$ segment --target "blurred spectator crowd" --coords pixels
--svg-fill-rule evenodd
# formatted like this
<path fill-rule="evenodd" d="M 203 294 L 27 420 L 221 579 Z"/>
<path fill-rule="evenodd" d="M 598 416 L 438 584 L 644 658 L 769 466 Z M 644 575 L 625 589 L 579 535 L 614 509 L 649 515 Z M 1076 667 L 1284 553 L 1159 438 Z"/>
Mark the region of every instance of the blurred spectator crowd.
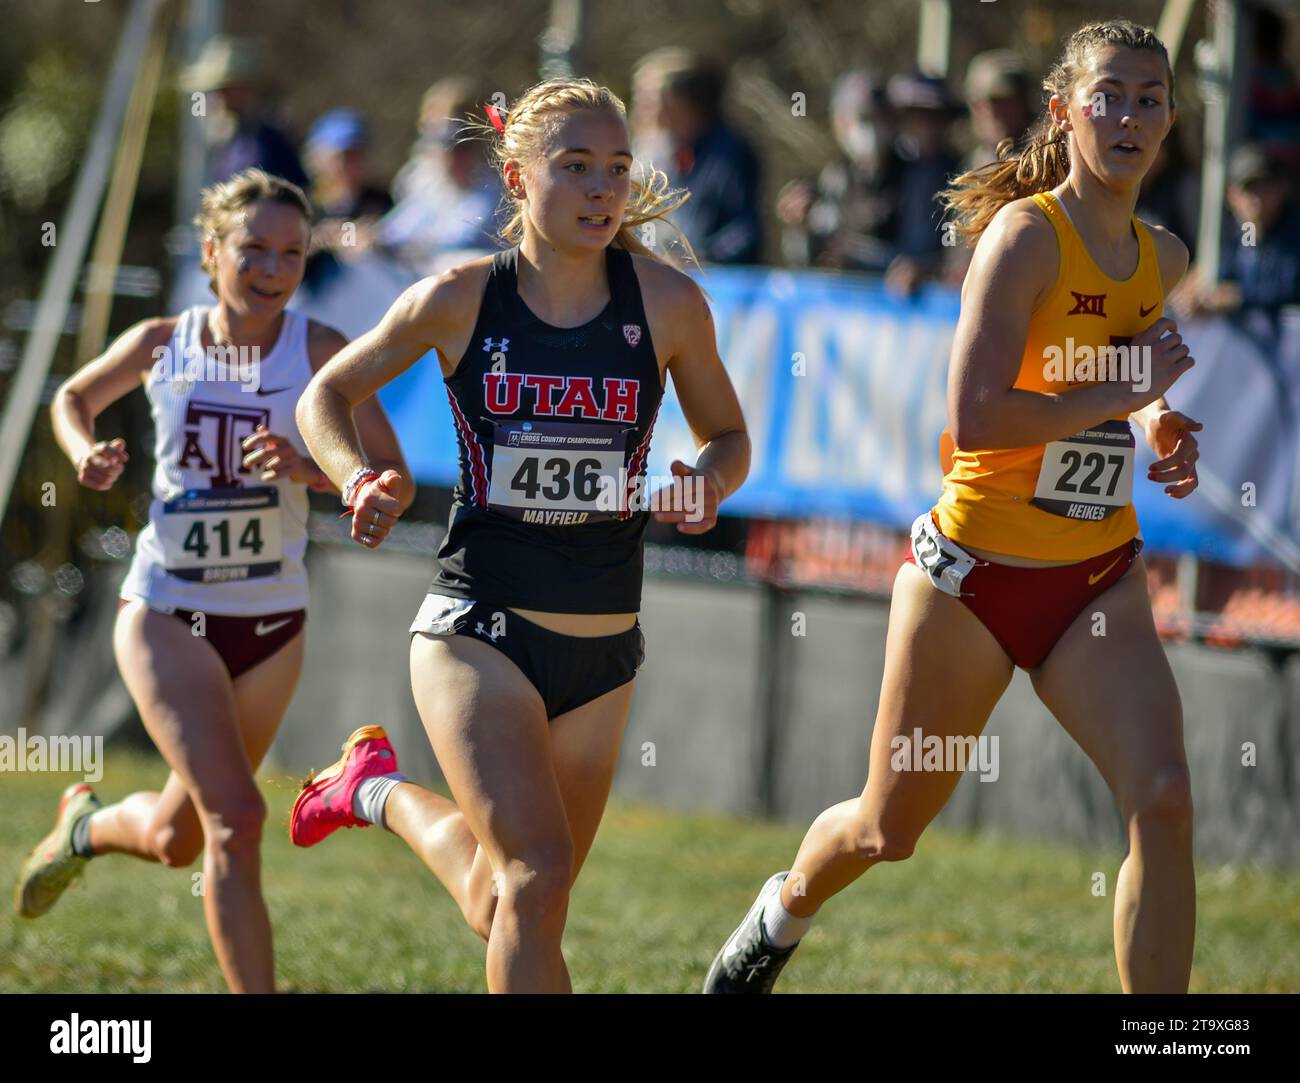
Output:
<path fill-rule="evenodd" d="M 971 254 L 946 242 L 936 196 L 956 174 L 1016 152 L 1044 104 L 1039 83 L 1023 58 L 1004 48 L 981 53 L 969 63 L 959 94 L 944 80 L 912 71 L 888 77 L 865 69 L 843 72 L 834 82 L 828 115 L 835 156 L 816 173 L 789 181 L 773 197 L 779 236 L 765 246 L 763 163 L 754 145 L 729 116 L 726 69 L 687 49 L 670 47 L 647 54 L 632 71 L 629 122 L 636 161 L 659 169 L 692 196 L 673 216 L 702 264 L 756 264 L 772 250 L 786 266 L 875 273 L 895 294 L 908 295 L 931 279 L 959 286 Z M 315 120 L 300 148 L 275 119 L 256 43 L 224 37 L 213 39 L 185 76 L 189 89 L 210 94 L 217 108 L 209 156 L 209 182 L 255 164 L 303 185 L 319 209 L 307 279 L 309 289 L 351 258 L 379 251 L 422 276 L 497 248 L 503 190 L 472 127 L 486 99 L 474 79 L 450 75 L 428 88 L 420 104 L 409 157 L 385 187 L 372 176 L 370 129 L 354 109 L 335 107 Z M 1300 304 L 1300 197 L 1293 180 L 1300 162 L 1300 80 L 1285 59 L 1285 22 L 1268 8 L 1255 10 L 1252 68 L 1246 108 L 1245 140 L 1230 157 L 1219 284 L 1209 286 L 1191 272 L 1170 302 L 1185 314 Z M 1196 250 L 1199 221 L 1200 155 L 1188 151 L 1186 125 L 1176 125 L 1143 183 L 1136 212 L 1145 221 L 1165 226 Z"/>

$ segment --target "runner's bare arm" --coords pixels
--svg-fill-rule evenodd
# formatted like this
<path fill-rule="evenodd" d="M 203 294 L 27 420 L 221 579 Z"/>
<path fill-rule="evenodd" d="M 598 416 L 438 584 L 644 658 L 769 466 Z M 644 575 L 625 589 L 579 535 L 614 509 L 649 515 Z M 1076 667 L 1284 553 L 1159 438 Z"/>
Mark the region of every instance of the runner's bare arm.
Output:
<path fill-rule="evenodd" d="M 1132 415 L 1146 435 L 1148 444 L 1158 457 L 1148 468 L 1148 480 L 1164 485 L 1166 494 L 1176 499 L 1184 499 L 1198 487 L 1197 461 L 1199 457 L 1198 440 L 1193 434 L 1204 427 L 1199 422 L 1172 408 L 1163 395 Z M 1188 249 L 1180 239 L 1162 227 L 1149 225 L 1156 244 L 1163 289 L 1167 297 L 1185 276 L 1189 263 Z"/>
<path fill-rule="evenodd" d="M 668 368 L 683 413 L 699 451 L 695 469 L 713 477 L 719 502 L 739 488 L 749 472 L 751 448 L 744 418 L 733 386 L 718 353 L 714 321 L 701 289 L 689 276 L 670 268 L 664 268 L 672 278 L 668 295 L 673 337 Z"/>
<path fill-rule="evenodd" d="M 1185 276 L 1189 265 L 1189 252 L 1187 246 L 1176 236 L 1161 226 L 1146 224 L 1155 242 L 1164 298 L 1168 298 Z M 1132 419 L 1145 429 L 1151 420 L 1158 414 L 1171 408 L 1163 395 L 1153 402 L 1132 413 Z"/>
<path fill-rule="evenodd" d="M 296 416 L 301 434 L 314 459 L 339 489 L 364 462 L 359 410 L 381 387 L 393 380 L 438 344 L 443 323 L 451 316 L 450 308 L 457 290 L 447 287 L 454 271 L 440 277 L 425 279 L 404 291 L 377 326 L 341 348 L 314 376 L 297 405 Z M 390 468 L 403 472 L 406 466 Z"/>
<path fill-rule="evenodd" d="M 1128 385 L 1104 383 L 1064 393 L 1042 393 L 1015 388 L 1032 314 L 1037 304 L 1048 295 L 1056 278 L 1059 259 L 1054 231 L 1031 200 L 1016 201 L 999 211 L 977 245 L 962 291 L 961 308 L 952 348 L 948 380 L 948 411 L 952 435 L 957 446 L 968 450 L 1028 447 L 1059 439 L 1134 408 Z"/>
<path fill-rule="evenodd" d="M 401 491 L 393 493 L 405 507 L 409 507 L 415 496 L 415 487 L 395 433 L 379 399 L 373 395 L 353 409 L 353 418 L 365 455 L 371 466 L 382 474 L 386 470 L 394 470 L 402 478 Z M 309 343 L 310 361 L 314 372 L 318 372 L 349 343 L 346 337 L 335 329 L 312 321 Z M 336 493 L 339 489 L 331 483 L 333 489 Z"/>
<path fill-rule="evenodd" d="M 158 359 L 156 352 L 166 347 L 175 325 L 173 317 L 141 321 L 125 331 L 99 356 L 82 367 L 59 386 L 51 405 L 51 420 L 57 442 L 71 461 L 80 466 L 93 449 L 101 471 L 116 465 L 116 474 L 127 456 L 120 440 L 95 442 L 95 420 L 103 410 L 141 384 Z M 92 484 L 93 488 L 106 488 L 106 485 Z"/>

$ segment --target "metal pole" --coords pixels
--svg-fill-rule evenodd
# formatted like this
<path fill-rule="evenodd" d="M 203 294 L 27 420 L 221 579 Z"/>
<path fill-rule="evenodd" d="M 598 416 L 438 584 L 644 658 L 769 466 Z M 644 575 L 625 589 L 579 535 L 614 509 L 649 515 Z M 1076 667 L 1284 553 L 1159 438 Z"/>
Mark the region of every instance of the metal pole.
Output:
<path fill-rule="evenodd" d="M 759 729 L 753 776 L 753 808 L 758 814 L 769 819 L 776 815 L 778 807 L 777 781 L 778 775 L 777 764 L 782 741 L 791 724 L 789 716 L 789 688 L 791 677 L 791 615 L 794 609 L 795 592 L 770 581 L 763 586 L 763 600 L 759 654 Z"/>
<path fill-rule="evenodd" d="M 97 355 L 104 347 L 114 292 L 114 284 L 137 187 L 139 172 L 166 49 L 171 9 L 167 5 L 155 22 L 147 51 L 131 95 L 111 179 L 90 262 L 76 361 L 80 365 Z"/>
<path fill-rule="evenodd" d="M 1241 129 L 1248 61 L 1244 20 L 1240 0 L 1220 0 L 1213 8 L 1214 18 L 1211 40 L 1198 43 L 1196 57 L 1200 75 L 1200 87 L 1205 106 L 1205 120 L 1202 177 L 1202 192 L 1197 247 L 1197 272 L 1209 288 L 1218 283 L 1221 258 L 1223 216 L 1227 178 L 1227 161 L 1230 150 Z"/>
<path fill-rule="evenodd" d="M 148 42 L 150 29 L 164 0 L 134 0 L 120 37 L 99 116 L 66 215 L 55 236 L 54 254 L 46 275 L 33 324 L 0 423 L 0 519 L 6 510 L 45 380 L 55 352 L 108 177 L 113 152 L 136 73 Z"/>
<path fill-rule="evenodd" d="M 168 245 L 172 258 L 174 283 L 181 268 L 190 266 L 194 261 L 197 245 L 190 223 L 198 209 L 199 195 L 206 177 L 207 145 L 202 124 L 193 116 L 191 92 L 183 88 L 179 92 L 180 151 L 175 204 L 175 226 Z M 183 64 L 188 66 L 196 60 L 205 45 L 220 29 L 222 13 L 222 0 L 185 0 L 186 4 L 182 34 Z"/>
<path fill-rule="evenodd" d="M 947 79 L 950 67 L 951 19 L 950 0 L 923 0 L 920 8 L 917 47 L 917 69 L 925 75 Z"/>
<path fill-rule="evenodd" d="M 584 0 L 552 0 L 549 24 L 538 40 L 541 51 L 540 72 L 542 79 L 565 76 L 573 76 L 582 65 L 582 44 L 585 27 L 584 13 Z"/>
<path fill-rule="evenodd" d="M 1168 52 L 1171 66 L 1176 66 L 1186 31 L 1196 0 L 1167 0 L 1156 27 L 1156 34 L 1165 45 Z"/>

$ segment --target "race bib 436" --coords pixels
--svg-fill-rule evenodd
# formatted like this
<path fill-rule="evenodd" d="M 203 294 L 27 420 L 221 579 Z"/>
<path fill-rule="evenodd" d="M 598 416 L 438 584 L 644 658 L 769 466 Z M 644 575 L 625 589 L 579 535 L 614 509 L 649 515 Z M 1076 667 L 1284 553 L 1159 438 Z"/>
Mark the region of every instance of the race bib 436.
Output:
<path fill-rule="evenodd" d="M 488 501 L 489 506 L 522 521 L 547 525 L 575 525 L 613 517 L 626 508 L 625 431 L 606 425 L 559 422 L 522 422 L 496 423 Z"/>

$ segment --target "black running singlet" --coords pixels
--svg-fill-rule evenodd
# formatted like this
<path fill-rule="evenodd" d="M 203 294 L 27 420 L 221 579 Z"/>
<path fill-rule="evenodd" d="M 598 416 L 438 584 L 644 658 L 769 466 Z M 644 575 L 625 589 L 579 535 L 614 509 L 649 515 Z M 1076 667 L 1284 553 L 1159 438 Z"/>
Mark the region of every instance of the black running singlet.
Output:
<path fill-rule="evenodd" d="M 610 301 L 599 315 L 583 326 L 561 329 L 544 323 L 527 308 L 517 292 L 517 247 L 494 256 L 472 339 L 454 374 L 445 379 L 459 444 L 459 472 L 447 534 L 438 553 L 432 592 L 539 611 L 597 614 L 639 611 L 643 574 L 643 538 L 649 512 L 644 511 L 646 461 L 663 388 L 631 254 L 621 249 L 605 249 Z"/>

